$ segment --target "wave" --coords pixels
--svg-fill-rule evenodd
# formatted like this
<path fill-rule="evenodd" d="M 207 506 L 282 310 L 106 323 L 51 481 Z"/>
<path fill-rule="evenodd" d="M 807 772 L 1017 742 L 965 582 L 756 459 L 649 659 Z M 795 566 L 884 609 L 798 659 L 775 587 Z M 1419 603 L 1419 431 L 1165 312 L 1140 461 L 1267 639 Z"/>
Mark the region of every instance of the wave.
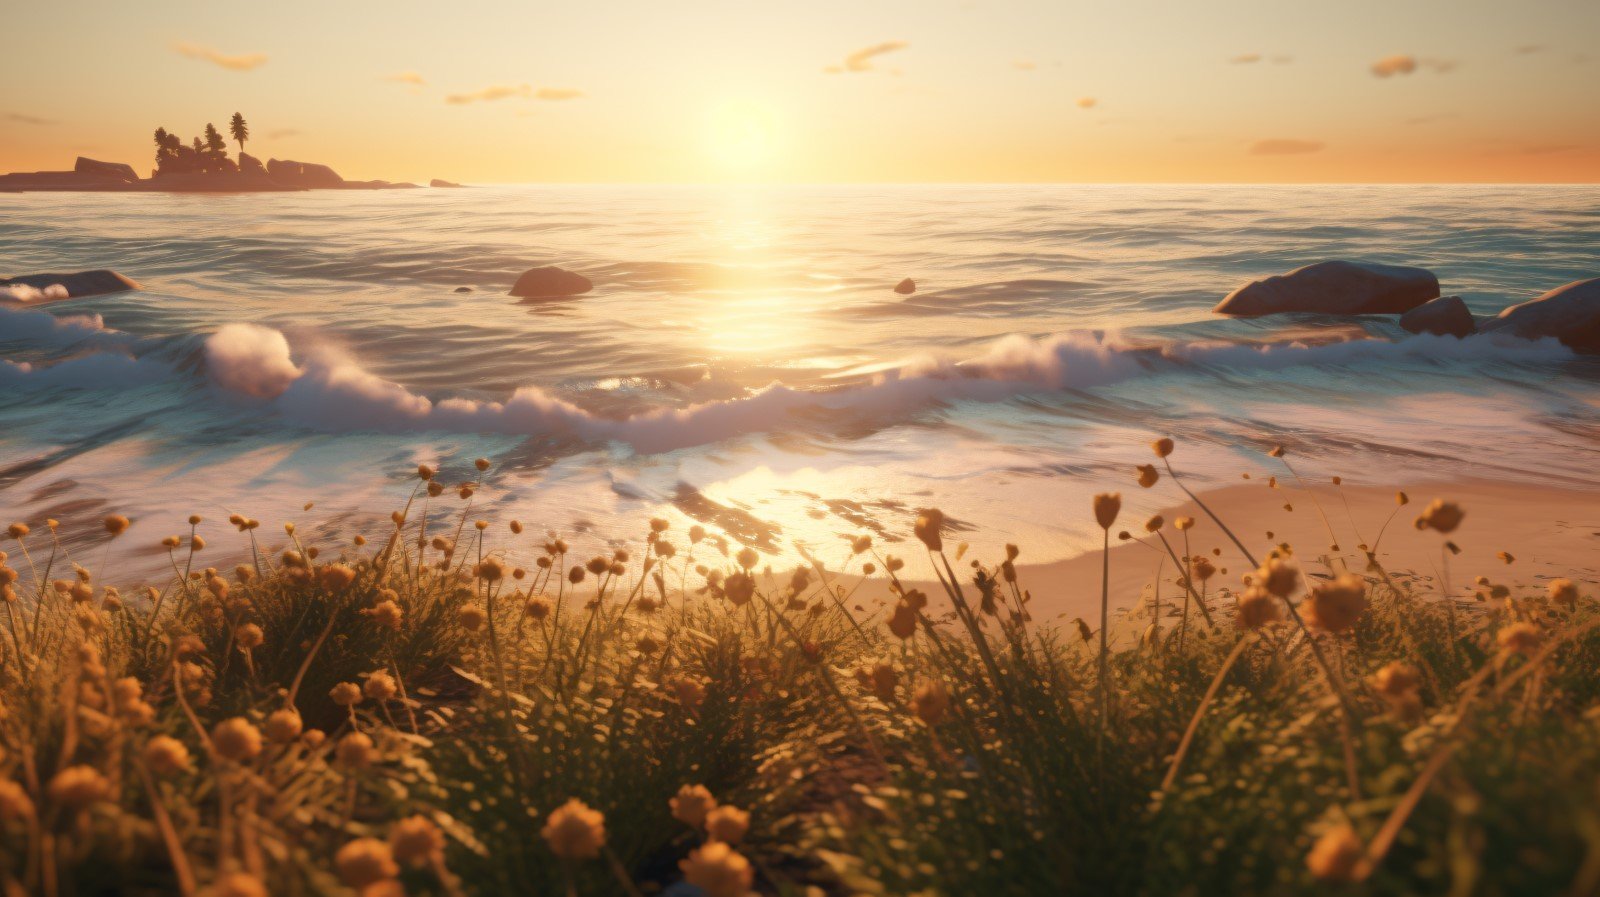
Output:
<path fill-rule="evenodd" d="M 12 390 L 61 388 L 72 389 L 122 388 L 146 385 L 169 378 L 173 369 L 159 362 L 112 352 L 98 352 L 54 363 L 36 365 L 31 363 L 0 360 L 0 385 Z"/>
<path fill-rule="evenodd" d="M 46 348 L 58 348 L 83 342 L 87 340 L 106 342 L 106 337 L 113 335 L 111 342 L 121 341 L 121 332 L 107 328 L 101 315 L 81 315 L 59 316 L 41 310 L 0 306 L 0 341 L 23 341 Z"/>
<path fill-rule="evenodd" d="M 589 441 L 620 441 L 644 453 L 669 451 L 792 426 L 805 411 L 894 417 L 949 401 L 1000 401 L 1025 391 L 1101 388 L 1147 374 L 1178 371 L 1274 370 L 1297 365 L 1344 366 L 1389 362 L 1466 362 L 1553 363 L 1571 357 L 1571 352 L 1554 340 L 1534 341 L 1476 336 L 1465 340 L 1423 335 L 1395 341 L 1371 339 L 1313 345 L 1297 342 L 1260 345 L 1182 344 L 1141 348 L 1125 344 L 1116 333 L 1076 332 L 1038 339 L 1010 335 L 977 356 L 962 362 L 933 356 L 916 359 L 860 382 L 824 390 L 803 390 L 776 383 L 745 396 L 618 417 L 601 416 L 534 386 L 520 387 L 504 402 L 452 397 L 436 401 L 369 372 L 347 356 L 325 349 L 313 350 L 301 365 L 294 362 L 287 338 L 271 328 L 238 324 L 219 329 L 205 344 L 207 368 L 215 384 L 234 394 L 271 402 L 286 418 L 320 430 L 438 431 L 536 435 L 562 432 Z"/>

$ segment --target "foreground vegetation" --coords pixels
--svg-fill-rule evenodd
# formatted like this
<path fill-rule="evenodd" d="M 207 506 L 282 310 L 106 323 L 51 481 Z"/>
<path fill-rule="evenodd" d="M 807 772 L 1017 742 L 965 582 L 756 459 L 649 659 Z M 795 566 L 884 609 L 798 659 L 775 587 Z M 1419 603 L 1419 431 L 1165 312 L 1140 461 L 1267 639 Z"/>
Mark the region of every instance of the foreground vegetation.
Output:
<path fill-rule="evenodd" d="M 1227 575 L 1213 551 L 1233 536 L 1223 520 L 1121 521 L 1117 495 L 1098 496 L 1092 510 L 1107 539 L 1142 540 L 1170 576 L 1128 613 L 1055 630 L 1031 621 L 1015 550 L 976 561 L 944 541 L 943 515 L 921 511 L 901 559 L 859 536 L 831 562 L 777 575 L 753 551 L 654 519 L 636 545 L 577 559 L 560 538 L 474 521 L 475 473 L 451 484 L 422 467 L 413 498 L 385 534 L 339 546 L 301 544 L 291 524 L 284 551 L 262 551 L 257 520 L 231 519 L 250 560 L 228 573 L 205 566 L 208 520 L 166 540 L 174 577 L 145 595 L 120 594 L 64 552 L 54 524 L 12 525 L 0 566 L 0 879 L 9 894 L 648 894 L 910 894 L 1591 894 L 1600 888 L 1600 612 L 1567 580 L 1525 594 L 1479 577 L 1475 599 L 1448 600 L 1428 580 L 1393 574 L 1374 561 L 1380 540 L 1344 552 L 1235 544 L 1257 570 Z M 1447 552 L 1462 509 L 1436 501 L 1415 522 Z M 1138 485 L 1182 488 L 1163 439 Z M 856 593 L 859 573 L 890 578 L 894 606 L 874 608 Z M 129 521 L 111 516 L 104 538 L 121 536 Z M 932 597 L 900 580 L 940 583 Z"/>

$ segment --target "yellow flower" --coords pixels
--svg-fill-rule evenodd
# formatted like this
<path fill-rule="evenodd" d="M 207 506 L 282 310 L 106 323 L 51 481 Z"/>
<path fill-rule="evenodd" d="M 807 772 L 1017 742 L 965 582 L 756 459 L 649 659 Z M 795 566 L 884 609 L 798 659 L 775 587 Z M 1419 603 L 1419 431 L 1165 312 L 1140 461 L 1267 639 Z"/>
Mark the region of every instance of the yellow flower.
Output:
<path fill-rule="evenodd" d="M 672 817 L 694 828 L 700 828 L 705 822 L 707 814 L 716 808 L 717 803 L 711 792 L 702 785 L 684 785 L 669 801 Z"/>
<path fill-rule="evenodd" d="M 1251 586 L 1240 598 L 1238 604 L 1238 624 L 1241 629 L 1252 630 L 1282 619 L 1282 607 L 1279 599 L 1260 586 Z"/>
<path fill-rule="evenodd" d="M 321 585 L 329 591 L 337 592 L 347 587 L 355 580 L 356 574 L 350 567 L 340 564 L 332 564 L 322 567 L 318 574 Z"/>
<path fill-rule="evenodd" d="M 260 731 L 244 717 L 233 717 L 218 724 L 214 727 L 211 734 L 212 746 L 216 753 L 225 759 L 241 762 L 252 759 L 260 753 L 262 746 L 262 736 Z"/>
<path fill-rule="evenodd" d="M 1152 448 L 1157 457 L 1164 458 L 1168 457 L 1173 451 L 1175 447 L 1174 442 L 1171 438 L 1161 438 L 1152 443 Z"/>
<path fill-rule="evenodd" d="M 929 551 L 937 552 L 942 550 L 942 530 L 944 523 L 944 514 L 938 509 L 926 509 L 920 513 L 914 525 L 914 535 L 923 542 Z"/>
<path fill-rule="evenodd" d="M 1543 638 L 1542 630 L 1534 624 L 1527 622 L 1515 622 L 1501 629 L 1497 635 L 1497 641 L 1501 649 L 1509 652 L 1528 655 L 1537 650 Z"/>
<path fill-rule="evenodd" d="M 1548 586 L 1548 595 L 1553 602 L 1571 607 L 1575 605 L 1579 596 L 1577 586 L 1572 580 L 1564 578 L 1552 579 Z"/>
<path fill-rule="evenodd" d="M 330 690 L 329 695 L 335 704 L 345 707 L 352 706 L 361 702 L 363 696 L 361 687 L 355 683 L 349 682 L 342 682 L 337 684 Z"/>
<path fill-rule="evenodd" d="M 1324 833 L 1317 841 L 1306 858 L 1307 867 L 1315 877 L 1328 881 L 1347 882 L 1360 879 L 1366 863 L 1364 846 L 1355 831 L 1349 825 L 1339 825 Z"/>
<path fill-rule="evenodd" d="M 1138 476 L 1137 481 L 1140 486 L 1146 488 L 1152 488 L 1159 480 L 1159 474 L 1156 468 L 1152 465 L 1137 465 Z"/>
<path fill-rule="evenodd" d="M 550 813 L 540 833 L 555 855 L 563 859 L 590 859 L 598 855 L 606 840 L 603 814 L 574 797 Z"/>
<path fill-rule="evenodd" d="M 1271 557 L 1256 572 L 1253 581 L 1272 594 L 1282 598 L 1288 598 L 1295 590 L 1299 581 L 1299 571 L 1293 562 L 1281 558 Z"/>
<path fill-rule="evenodd" d="M 1344 572 L 1330 582 L 1314 586 L 1307 601 L 1307 619 L 1312 625 L 1329 632 L 1340 632 L 1353 628 L 1366 608 L 1366 583 L 1359 575 Z"/>
<path fill-rule="evenodd" d="M 165 735 L 157 735 L 147 742 L 143 752 L 144 763 L 157 775 L 172 776 L 188 771 L 190 767 L 190 754 L 185 745 L 176 739 Z"/>
<path fill-rule="evenodd" d="M 1420 686 L 1420 675 L 1415 667 L 1400 661 L 1393 661 L 1376 671 L 1370 680 L 1374 690 L 1387 699 L 1403 699 L 1415 695 Z"/>
<path fill-rule="evenodd" d="M 1092 503 L 1095 517 L 1099 525 L 1105 530 L 1109 530 L 1115 522 L 1121 508 L 1121 502 L 1120 493 L 1103 493 L 1095 496 Z"/>
<path fill-rule="evenodd" d="M 1417 529 L 1431 528 L 1443 534 L 1451 534 L 1460 524 L 1464 517 L 1464 512 L 1456 503 L 1435 499 L 1417 520 Z"/>
<path fill-rule="evenodd" d="M 473 605 L 463 605 L 457 612 L 458 621 L 464 630 L 471 632 L 476 632 L 485 624 L 487 617 L 483 609 Z"/>
<path fill-rule="evenodd" d="M 398 690 L 397 684 L 393 677 L 386 672 L 378 671 L 368 676 L 363 686 L 363 692 L 366 697 L 380 701 L 386 701 L 394 697 Z"/>
<path fill-rule="evenodd" d="M 220 875 L 206 888 L 200 892 L 203 897 L 270 897 L 267 887 L 256 876 L 243 872 L 234 872 Z"/>
<path fill-rule="evenodd" d="M 34 803 L 22 786 L 16 782 L 8 779 L 0 779 L 0 821 L 17 820 L 27 820 L 34 817 L 36 810 Z"/>
<path fill-rule="evenodd" d="M 362 732 L 350 732 L 341 738 L 335 748 L 335 758 L 341 765 L 354 769 L 363 769 L 377 760 L 377 752 L 371 738 Z"/>
<path fill-rule="evenodd" d="M 103 523 L 105 530 L 113 537 L 119 536 L 129 528 L 130 524 L 129 518 L 123 515 L 117 514 L 113 514 L 104 518 Z"/>
<path fill-rule="evenodd" d="M 61 770 L 50 781 L 46 790 L 51 800 L 71 809 L 80 810 L 109 798 L 111 786 L 104 776 L 92 766 L 76 765 Z"/>
<path fill-rule="evenodd" d="M 706 832 L 710 839 L 732 845 L 736 845 L 742 841 L 748 831 L 750 817 L 748 813 L 732 805 L 720 805 L 707 814 L 705 821 Z"/>
<path fill-rule="evenodd" d="M 269 740 L 281 744 L 291 742 L 300 736 L 303 726 L 302 720 L 297 711 L 286 708 L 275 711 L 267 716 L 264 723 L 265 734 Z"/>
<path fill-rule="evenodd" d="M 334 863 L 338 876 L 347 886 L 360 890 L 395 877 L 400 871 L 389 845 L 373 837 L 355 839 L 341 847 L 335 856 Z"/>
<path fill-rule="evenodd" d="M 394 859 L 402 864 L 414 867 L 424 866 L 443 856 L 445 840 L 440 828 L 425 816 L 413 815 L 394 824 L 389 833 L 389 843 Z"/>
<path fill-rule="evenodd" d="M 689 854 L 688 858 L 679 863 L 686 882 L 702 891 L 708 897 L 746 897 L 753 883 L 753 868 L 747 859 L 722 842 L 710 842 Z"/>
<path fill-rule="evenodd" d="M 949 696 L 947 688 L 938 680 L 927 680 L 918 685 L 913 695 L 912 703 L 914 713 L 921 721 L 930 726 L 937 725 L 943 718 L 948 708 Z"/>

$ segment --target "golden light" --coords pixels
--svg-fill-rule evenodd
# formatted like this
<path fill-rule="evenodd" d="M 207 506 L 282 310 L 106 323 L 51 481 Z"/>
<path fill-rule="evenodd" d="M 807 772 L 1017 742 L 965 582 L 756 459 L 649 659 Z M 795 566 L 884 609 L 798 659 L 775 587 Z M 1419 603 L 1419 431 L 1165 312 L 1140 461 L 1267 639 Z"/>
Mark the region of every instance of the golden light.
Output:
<path fill-rule="evenodd" d="M 722 174 L 747 175 L 757 172 L 769 163 L 775 153 L 776 119 L 769 107 L 759 102 L 745 99 L 723 101 L 713 109 L 710 119 L 709 149 Z"/>

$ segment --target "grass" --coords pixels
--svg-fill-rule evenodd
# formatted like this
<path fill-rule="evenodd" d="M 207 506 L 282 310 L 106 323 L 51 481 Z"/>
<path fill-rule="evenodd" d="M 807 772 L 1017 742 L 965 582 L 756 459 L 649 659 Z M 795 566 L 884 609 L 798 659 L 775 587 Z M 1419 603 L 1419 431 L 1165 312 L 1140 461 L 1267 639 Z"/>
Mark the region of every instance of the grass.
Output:
<path fill-rule="evenodd" d="M 1600 882 L 1600 609 L 1564 579 L 1535 594 L 1479 579 L 1474 602 L 1381 568 L 1367 548 L 1315 554 L 1259 545 L 1261 570 L 1231 578 L 1192 551 L 1194 520 L 1119 528 L 1120 501 L 1108 493 L 1092 509 L 1108 540 L 1142 540 L 1175 578 L 1183 598 L 1061 631 L 1032 622 L 1016 556 L 974 559 L 944 544 L 942 514 L 924 510 L 912 524 L 912 557 L 894 558 L 860 536 L 839 574 L 820 567 L 774 574 L 752 550 L 652 520 L 630 551 L 578 559 L 560 539 L 472 520 L 473 481 L 447 489 L 424 467 L 411 500 L 380 538 L 330 545 L 260 551 L 256 520 L 232 518 L 243 566 L 228 572 L 206 568 L 208 521 L 166 541 L 173 577 L 147 594 L 122 595 L 66 555 L 55 524 L 11 527 L 0 569 L 0 882 L 10 894 L 651 894 L 685 881 L 713 897 L 737 895 L 1332 894 L 1594 894 Z M 895 604 L 887 613 L 865 607 L 854 589 L 862 572 L 888 576 Z M 1461 509 L 1436 501 L 1416 521 L 1447 549 Z M 1163 439 L 1139 486 L 1182 485 Z M 940 583 L 933 601 L 900 578 Z M 105 539 L 120 538 L 129 522 L 107 517 Z"/>

